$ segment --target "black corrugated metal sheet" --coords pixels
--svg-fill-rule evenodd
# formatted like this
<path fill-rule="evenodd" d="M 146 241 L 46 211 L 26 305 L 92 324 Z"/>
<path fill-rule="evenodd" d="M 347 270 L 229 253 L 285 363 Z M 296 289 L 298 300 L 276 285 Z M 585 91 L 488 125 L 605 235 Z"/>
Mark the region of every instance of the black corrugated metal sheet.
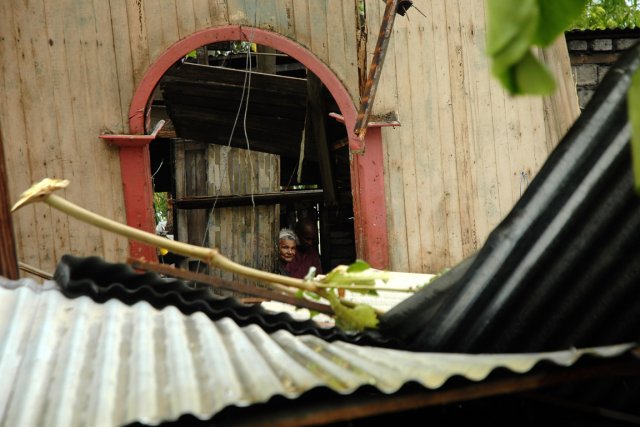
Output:
<path fill-rule="evenodd" d="M 188 284 L 180 280 L 162 277 L 152 272 L 140 273 L 127 264 L 120 264 L 109 263 L 98 257 L 78 257 L 70 255 L 64 255 L 58 264 L 53 278 L 60 286 L 65 296 L 72 298 L 86 296 L 100 303 L 113 299 L 117 299 L 129 305 L 142 301 L 148 302 L 158 310 L 172 305 L 185 314 L 201 312 L 213 320 L 217 320 L 228 317 L 241 326 L 256 324 L 268 332 L 284 329 L 294 334 L 311 334 L 328 341 L 338 340 L 364 345 L 402 349 L 402 343 L 392 337 L 383 336 L 376 330 L 361 334 L 347 333 L 335 327 L 322 327 L 312 320 L 296 320 L 289 313 L 268 311 L 259 305 L 243 303 L 233 297 L 223 297 L 215 294 L 208 285 Z"/>
<path fill-rule="evenodd" d="M 640 197 L 634 193 L 630 153 L 626 97 L 632 75 L 640 63 L 640 47 L 635 46 L 610 70 L 586 109 L 552 153 L 519 202 L 490 235 L 485 245 L 473 256 L 417 294 L 390 310 L 381 320 L 384 333 L 404 340 L 410 349 L 422 351 L 446 351 L 470 353 L 491 352 L 532 352 L 634 341 L 640 339 Z"/>

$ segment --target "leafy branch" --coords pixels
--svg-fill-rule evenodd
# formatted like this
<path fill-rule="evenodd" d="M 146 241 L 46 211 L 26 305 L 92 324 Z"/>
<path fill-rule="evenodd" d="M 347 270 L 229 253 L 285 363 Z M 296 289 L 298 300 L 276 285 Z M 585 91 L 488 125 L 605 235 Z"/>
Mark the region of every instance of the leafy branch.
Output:
<path fill-rule="evenodd" d="M 386 281 L 386 273 L 371 269 L 364 261 L 359 261 L 348 267 L 341 266 L 322 277 L 305 280 L 284 276 L 252 268 L 236 263 L 224 256 L 216 249 L 197 246 L 164 238 L 114 221 L 96 214 L 72 203 L 52 193 L 69 185 L 69 181 L 46 178 L 23 193 L 18 201 L 12 208 L 12 212 L 30 203 L 40 201 L 81 221 L 128 238 L 179 254 L 201 260 L 213 267 L 225 270 L 244 277 L 265 282 L 277 289 L 292 288 L 315 295 L 328 301 L 336 317 L 336 326 L 352 331 L 361 331 L 367 328 L 377 328 L 378 316 L 383 312 L 365 304 L 356 304 L 351 301 L 339 298 L 336 289 L 348 285 L 354 286 L 354 290 L 361 291 L 361 287 L 368 287 L 368 291 L 374 291 L 376 279 Z"/>
<path fill-rule="evenodd" d="M 549 95 L 555 91 L 555 80 L 549 71 L 532 53 L 532 47 L 547 47 L 560 35 L 569 29 L 584 13 L 589 0 L 524 0 L 517 2 L 510 0 L 487 0 L 488 17 L 487 28 L 487 43 L 486 54 L 491 58 L 493 75 L 511 95 Z M 628 96 L 628 111 L 632 132 L 631 140 L 632 160 L 636 192 L 640 195 L 640 70 L 633 74 Z"/>

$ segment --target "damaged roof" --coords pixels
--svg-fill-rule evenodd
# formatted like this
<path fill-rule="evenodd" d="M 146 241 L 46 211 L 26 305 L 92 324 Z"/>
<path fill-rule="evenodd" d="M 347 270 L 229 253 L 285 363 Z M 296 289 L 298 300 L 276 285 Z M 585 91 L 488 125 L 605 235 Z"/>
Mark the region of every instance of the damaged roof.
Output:
<path fill-rule="evenodd" d="M 469 353 L 494 352 L 529 352 L 548 351 L 571 347 L 586 347 L 638 340 L 640 335 L 640 196 L 635 192 L 630 149 L 630 127 L 627 114 L 627 96 L 632 76 L 640 64 L 640 47 L 636 46 L 628 51 L 607 74 L 585 110 L 557 146 L 508 216 L 495 228 L 479 251 L 418 293 L 400 303 L 382 317 L 381 326 L 385 334 L 402 339 L 409 349 L 420 351 L 447 351 Z"/>
<path fill-rule="evenodd" d="M 240 327 L 231 317 L 213 321 L 200 311 L 187 316 L 171 305 L 159 311 L 146 302 L 127 305 L 115 299 L 99 304 L 87 297 L 66 298 L 53 280 L 40 284 L 28 279 L 10 281 L 2 279 L 0 287 L 0 426 L 115 426 L 136 423 L 155 425 L 189 414 L 199 420 L 207 420 L 229 407 L 238 409 L 268 402 L 277 396 L 296 403 L 294 413 L 305 406 L 301 397 L 312 391 L 325 390 L 325 397 L 342 396 L 341 405 L 348 404 L 345 396 L 382 398 L 399 393 L 410 383 L 420 387 L 423 404 L 446 401 L 446 397 L 424 394 L 431 390 L 459 390 L 453 399 L 464 400 L 464 388 L 474 383 L 486 382 L 486 388 L 466 391 L 472 397 L 501 393 L 505 380 L 521 379 L 520 390 L 532 389 L 545 383 L 538 374 L 542 372 L 547 380 L 553 377 L 554 369 L 587 366 L 585 373 L 597 373 L 601 362 L 628 360 L 639 348 L 634 344 L 536 354 L 478 355 L 419 353 L 356 345 L 341 341 L 329 342 L 312 335 L 294 335 L 283 329 L 269 334 L 255 324 Z M 392 410 L 377 404 L 366 406 L 370 412 Z M 363 408 L 355 399 L 350 418 L 358 417 L 356 408 Z M 290 420 L 289 425 L 310 425 L 309 420 Z M 335 417 L 338 413 L 325 408 L 322 417 Z M 267 421 L 267 410 L 253 421 Z M 310 409 L 306 416 L 315 414 L 315 422 L 322 416 Z M 236 425 L 233 417 L 220 424 Z M 399 401 L 390 400 L 396 408 L 403 408 Z"/>

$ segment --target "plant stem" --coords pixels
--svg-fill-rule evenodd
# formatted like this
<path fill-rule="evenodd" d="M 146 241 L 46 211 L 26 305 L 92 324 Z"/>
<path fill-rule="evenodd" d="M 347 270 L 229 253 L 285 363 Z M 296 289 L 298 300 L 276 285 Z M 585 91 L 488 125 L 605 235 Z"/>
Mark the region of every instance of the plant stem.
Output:
<path fill-rule="evenodd" d="M 340 288 L 348 290 L 362 290 L 385 291 L 415 293 L 418 286 L 406 288 L 401 288 L 374 286 L 361 285 L 341 284 L 336 284 L 334 283 L 330 284 L 326 284 L 318 283 L 314 285 L 318 288 Z"/>
<path fill-rule="evenodd" d="M 161 237 L 109 219 L 96 214 L 70 202 L 65 199 L 53 194 L 49 194 L 42 199 L 42 201 L 59 210 L 79 220 L 137 241 L 166 249 L 175 253 L 199 259 L 211 265 L 246 277 L 263 281 L 277 283 L 320 294 L 321 290 L 305 281 L 244 266 L 236 263 L 219 253 L 217 249 L 201 247 Z"/>
<path fill-rule="evenodd" d="M 164 248 L 174 253 L 201 260 L 210 265 L 245 277 L 265 282 L 278 287 L 291 287 L 314 293 L 329 301 L 330 296 L 324 287 L 318 287 L 312 282 L 255 269 L 236 263 L 219 253 L 217 249 L 201 247 L 165 238 L 115 221 L 96 214 L 52 193 L 53 191 L 64 188 L 70 183 L 66 180 L 58 180 L 46 178 L 23 193 L 20 199 L 12 208 L 12 212 L 27 204 L 37 201 L 41 201 L 58 210 L 81 221 L 128 238 L 160 248 Z M 357 306 L 354 302 L 344 299 L 340 299 L 343 305 L 351 308 Z M 374 308 L 377 315 L 384 314 L 381 310 Z"/>

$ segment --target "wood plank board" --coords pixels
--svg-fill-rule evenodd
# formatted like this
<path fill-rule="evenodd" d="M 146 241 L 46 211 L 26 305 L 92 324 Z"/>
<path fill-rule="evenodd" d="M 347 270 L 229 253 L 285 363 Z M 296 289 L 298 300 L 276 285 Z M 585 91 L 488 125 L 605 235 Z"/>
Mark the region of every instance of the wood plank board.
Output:
<path fill-rule="evenodd" d="M 295 40 L 303 46 L 309 49 L 311 45 L 311 35 L 310 22 L 311 18 L 309 8 L 309 0 L 292 0 L 293 8 L 293 16 L 295 32 Z"/>
<path fill-rule="evenodd" d="M 196 19 L 194 7 L 194 0 L 183 0 L 176 4 L 176 14 L 178 33 L 179 39 L 185 38 L 196 31 Z M 178 39 L 171 39 L 164 41 L 168 47 Z"/>
<path fill-rule="evenodd" d="M 399 142 L 403 134 L 403 128 L 382 128 L 383 144 L 383 153 L 385 160 L 385 200 L 388 212 L 387 219 L 390 264 L 399 271 L 409 271 L 408 238 L 406 228 L 406 218 L 404 212 L 404 187 L 402 170 L 403 166 L 402 159 L 402 148 Z M 379 28 L 384 8 L 383 2 L 367 1 L 366 6 L 366 13 L 367 25 L 370 31 L 367 43 L 367 66 L 370 66 L 372 52 L 374 51 L 377 37 L 377 29 L 371 37 L 371 28 Z M 374 111 L 378 111 L 379 105 L 392 105 L 395 110 L 395 78 L 391 84 L 385 84 L 381 81 L 378 87 L 378 92 L 374 105 Z M 392 76 L 396 68 L 396 57 L 392 47 L 395 42 L 393 38 L 389 40 L 390 46 L 389 52 L 384 64 L 383 76 L 387 74 L 384 70 L 392 70 L 388 73 Z M 353 128 L 347 130 L 353 133 Z"/>
<path fill-rule="evenodd" d="M 477 243 L 475 219 L 476 219 L 475 162 L 474 146 L 470 138 L 470 127 L 473 126 L 467 111 L 469 105 L 470 87 L 474 85 L 469 83 L 470 75 L 465 75 L 463 54 L 463 50 L 476 50 L 475 46 L 463 45 L 458 2 L 450 2 L 445 5 L 446 14 L 447 36 L 449 55 L 451 98 L 454 130 L 453 141 L 458 187 L 457 195 L 458 199 L 458 207 L 457 211 L 460 223 L 461 253 L 455 253 L 456 260 L 470 255 L 477 249 Z"/>
<path fill-rule="evenodd" d="M 280 34 L 291 38 L 295 38 L 295 28 L 294 17 L 295 9 L 293 0 L 276 0 L 275 9 L 275 15 L 274 30 Z"/>
<path fill-rule="evenodd" d="M 406 240 L 408 263 L 408 272 L 420 272 L 422 263 L 421 256 L 422 237 L 419 218 L 418 200 L 421 196 L 416 183 L 416 169 L 414 145 L 416 142 L 413 130 L 414 126 L 400 126 L 400 155 L 402 167 L 402 178 L 404 198 L 404 204 L 403 213 L 405 218 Z M 407 34 L 408 28 L 405 21 L 397 20 L 394 26 L 393 33 L 393 41 L 389 46 L 390 52 L 395 52 L 395 69 L 388 68 L 384 71 L 391 71 L 396 78 L 396 85 L 398 93 L 405 94 L 398 106 L 398 112 L 401 117 L 411 117 L 413 110 L 413 99 L 415 95 L 411 86 L 411 79 L 406 77 L 411 75 L 413 49 L 411 47 L 412 43 Z"/>
<path fill-rule="evenodd" d="M 33 184 L 33 180 L 29 166 L 29 147 L 27 143 L 25 110 L 23 104 L 23 77 L 20 72 L 18 51 L 21 47 L 20 41 L 15 30 L 15 17 L 13 13 L 14 7 L 12 2 L 0 2 L 0 37 L 6 41 L 4 48 L 0 51 L 0 81 L 2 85 L 0 92 L 3 107 L 0 111 L 0 117 L 2 121 L 2 127 L 4 150 L 8 171 L 7 176 L 10 188 L 17 189 L 10 195 L 12 203 L 17 201 L 20 194 Z M 36 228 L 36 206 L 27 206 L 12 214 L 14 224 L 18 260 L 34 266 L 39 265 L 40 259 L 39 252 L 36 248 L 40 246 L 38 242 L 39 237 Z M 17 168 L 11 165 L 20 165 Z"/>
<path fill-rule="evenodd" d="M 431 93 L 435 90 L 433 75 L 428 69 L 425 63 L 429 61 L 430 51 L 428 47 L 432 40 L 427 34 L 431 32 L 430 23 L 426 19 L 416 23 L 409 24 L 407 29 L 409 43 L 413 48 L 411 53 L 412 59 L 411 71 L 409 75 L 409 83 L 412 95 L 411 102 L 414 120 L 412 120 L 413 134 L 413 152 L 406 153 L 415 159 L 416 178 L 416 199 L 417 219 L 419 226 L 419 240 L 420 245 L 419 264 L 415 271 L 424 272 L 431 272 L 436 271 L 433 263 L 435 255 L 433 249 L 436 245 L 437 239 L 442 237 L 436 236 L 435 225 L 431 213 L 433 195 L 438 193 L 434 191 L 434 184 L 438 184 L 439 180 L 433 176 L 431 154 L 432 147 L 439 141 L 437 124 L 430 113 L 433 109 L 431 103 L 434 98 Z"/>
<path fill-rule="evenodd" d="M 485 43 L 486 33 L 483 21 L 478 22 L 478 17 L 484 17 L 484 5 L 480 2 L 473 2 L 469 5 L 460 6 L 461 33 L 463 42 L 464 68 L 465 79 L 469 93 L 468 100 L 468 120 L 470 128 L 469 134 L 474 153 L 475 185 L 475 226 L 476 248 L 481 246 L 490 232 L 502 217 L 499 204 L 496 168 L 496 153 L 495 149 L 492 114 L 486 114 L 492 111 L 491 84 L 490 65 L 485 54 Z"/>
<path fill-rule="evenodd" d="M 106 129 L 110 132 L 116 133 L 123 132 L 122 117 L 128 116 L 128 106 L 122 109 L 120 93 L 120 81 L 117 66 L 117 60 L 112 23 L 113 19 L 111 14 L 110 3 L 102 0 L 93 0 L 93 11 L 95 18 L 95 49 L 90 49 L 93 54 L 90 60 L 89 66 L 89 74 L 93 76 L 91 97 L 95 112 L 94 137 L 95 167 L 100 170 L 96 189 L 102 194 L 108 194 L 110 202 L 106 202 L 104 197 L 100 197 L 99 212 L 108 217 L 122 223 L 127 222 L 123 206 L 122 188 L 109 182 L 109 177 L 120 177 L 119 157 L 117 150 L 100 140 L 95 140 L 96 136 Z M 104 250 L 106 259 L 121 260 L 127 256 L 128 246 L 127 240 L 112 233 L 103 232 Z"/>
<path fill-rule="evenodd" d="M 444 3 L 434 0 L 432 7 L 435 43 L 434 48 L 434 59 L 437 82 L 438 113 L 440 132 L 440 153 L 442 165 L 441 176 L 444 185 L 442 196 L 443 200 L 442 209 L 439 214 L 445 217 L 447 233 L 447 246 L 441 254 L 441 265 L 451 266 L 454 260 L 462 259 L 461 229 L 459 209 L 457 167 L 455 155 L 455 134 L 453 118 L 450 67 L 450 51 L 447 44 L 448 31 L 447 26 L 446 7 Z"/>
<path fill-rule="evenodd" d="M 172 2 L 164 2 L 160 0 L 145 0 L 142 11 L 144 14 L 144 27 L 146 31 L 147 48 L 145 49 L 148 53 L 149 59 L 149 64 L 156 60 L 165 49 L 164 42 L 165 34 L 162 9 L 162 4 L 174 6 Z M 174 19 L 173 26 L 177 35 L 177 27 Z M 171 25 L 169 22 L 165 25 Z M 146 70 L 140 70 L 143 72 Z"/>
<path fill-rule="evenodd" d="M 127 84 L 123 84 L 120 88 L 121 97 L 126 100 L 130 100 L 134 92 L 134 88 L 138 86 L 146 71 L 150 63 L 150 44 L 157 45 L 157 43 L 150 42 L 147 27 L 147 22 L 153 17 L 147 17 L 146 9 L 150 1 L 126 0 L 127 19 L 130 49 L 128 51 L 123 47 L 117 51 L 118 56 L 124 56 L 123 61 L 130 59 L 132 68 L 133 78 L 133 88 Z M 118 25 L 117 17 L 114 17 L 114 33 L 122 30 Z M 157 21 L 150 20 L 151 23 L 156 23 Z M 153 36 L 159 33 L 154 32 Z"/>
<path fill-rule="evenodd" d="M 310 48 L 321 60 L 330 65 L 328 42 L 328 18 L 327 13 L 328 11 L 327 0 L 309 1 L 308 8 L 310 18 L 309 22 L 310 42 Z"/>
<path fill-rule="evenodd" d="M 230 24 L 231 22 L 229 17 L 227 1 L 225 0 L 209 0 L 209 6 L 211 17 L 211 26 L 219 25 L 223 25 Z"/>

